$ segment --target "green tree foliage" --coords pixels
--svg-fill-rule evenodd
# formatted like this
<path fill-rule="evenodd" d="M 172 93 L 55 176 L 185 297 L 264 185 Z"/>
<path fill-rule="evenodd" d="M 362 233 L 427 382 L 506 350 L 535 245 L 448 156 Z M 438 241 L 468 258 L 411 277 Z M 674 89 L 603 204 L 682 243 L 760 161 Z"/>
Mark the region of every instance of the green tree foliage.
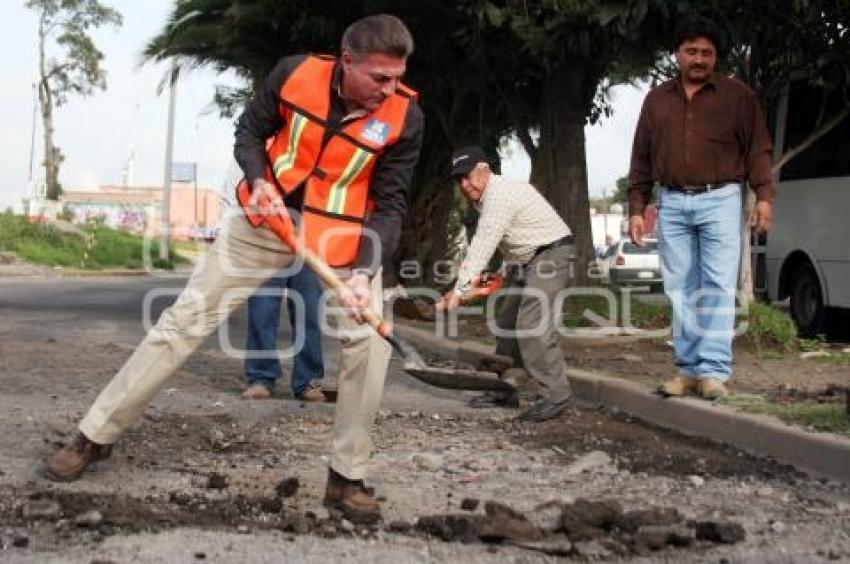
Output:
<path fill-rule="evenodd" d="M 605 95 L 607 87 L 646 73 L 653 64 L 674 21 L 687 2 L 672 3 L 665 0 L 556 0 L 514 1 L 467 0 L 463 2 L 464 9 L 477 17 L 467 37 L 481 55 L 480 64 L 487 70 L 492 88 L 501 95 L 500 102 L 513 120 L 512 126 L 532 161 L 531 180 L 567 221 L 576 237 L 579 271 L 593 258 L 588 199 L 584 126 L 611 114 Z"/>
<path fill-rule="evenodd" d="M 627 204 L 628 200 L 628 186 L 629 184 L 628 177 L 621 177 L 617 179 L 614 193 L 612 196 L 612 203 L 614 202 L 623 204 Z"/>
<path fill-rule="evenodd" d="M 105 74 L 100 64 L 104 56 L 97 48 L 89 35 L 90 31 L 104 25 L 121 26 L 122 19 L 119 13 L 95 0 L 27 0 L 26 7 L 38 13 L 39 74 L 38 79 L 39 100 L 44 132 L 44 163 L 46 175 L 47 198 L 57 200 L 61 192 L 58 176 L 63 156 L 54 142 L 54 109 L 65 103 L 69 94 L 90 95 L 94 89 L 106 89 Z"/>

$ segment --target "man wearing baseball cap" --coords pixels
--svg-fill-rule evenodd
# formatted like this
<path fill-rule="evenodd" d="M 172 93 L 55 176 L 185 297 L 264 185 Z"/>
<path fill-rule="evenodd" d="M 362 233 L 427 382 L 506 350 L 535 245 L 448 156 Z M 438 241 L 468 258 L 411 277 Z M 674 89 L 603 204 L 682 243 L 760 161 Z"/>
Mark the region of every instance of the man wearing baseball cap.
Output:
<path fill-rule="evenodd" d="M 512 357 L 517 365 L 525 368 L 540 386 L 540 398 L 519 416 L 520 420 L 536 422 L 557 417 L 567 408 L 572 396 L 563 352 L 559 346 L 555 323 L 559 317 L 553 307 L 557 294 L 567 286 L 571 271 L 571 261 L 574 251 L 570 229 L 540 193 L 530 184 L 506 178 L 492 172 L 486 153 L 479 146 L 468 146 L 454 151 L 451 162 L 451 177 L 480 214 L 478 225 L 467 253 L 461 264 L 455 288 L 444 295 L 438 305 L 438 309 L 449 310 L 459 307 L 466 289 L 477 283 L 497 247 L 511 266 L 510 289 L 504 297 L 497 318 L 497 353 Z M 517 397 L 489 394 L 475 399 L 473 405 L 517 405 Z"/>

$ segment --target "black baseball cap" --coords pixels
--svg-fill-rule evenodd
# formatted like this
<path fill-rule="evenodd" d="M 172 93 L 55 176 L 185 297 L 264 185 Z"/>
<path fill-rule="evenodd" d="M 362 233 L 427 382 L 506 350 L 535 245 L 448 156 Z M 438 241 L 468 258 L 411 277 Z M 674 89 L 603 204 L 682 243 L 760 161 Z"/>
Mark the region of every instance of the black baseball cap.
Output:
<path fill-rule="evenodd" d="M 450 177 L 455 178 L 466 175 L 474 169 L 476 165 L 483 162 L 488 164 L 488 159 L 483 150 L 479 146 L 471 145 L 455 150 L 452 155 L 451 160 L 451 166 Z"/>

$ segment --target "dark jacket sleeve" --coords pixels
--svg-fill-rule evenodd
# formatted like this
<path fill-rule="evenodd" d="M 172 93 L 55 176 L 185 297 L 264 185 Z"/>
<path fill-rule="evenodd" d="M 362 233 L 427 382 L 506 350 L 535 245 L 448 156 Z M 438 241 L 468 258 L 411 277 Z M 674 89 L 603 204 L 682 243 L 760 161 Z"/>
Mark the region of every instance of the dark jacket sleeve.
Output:
<path fill-rule="evenodd" d="M 256 91 L 253 97 L 237 120 L 235 132 L 234 155 L 247 180 L 251 182 L 258 178 L 263 177 L 267 160 L 265 151 L 266 141 L 284 126 L 279 110 L 279 94 L 282 85 L 296 67 L 305 59 L 304 54 L 282 58 L 264 81 L 263 86 Z"/>
<path fill-rule="evenodd" d="M 412 103 L 409 109 L 400 139 L 382 155 L 376 163 L 370 186 L 370 197 L 374 206 L 366 221 L 358 255 L 352 267 L 367 270 L 373 275 L 382 264 L 388 264 L 400 241 L 403 219 L 407 209 L 407 199 L 413 173 L 419 157 L 424 129 L 424 117 L 418 104 Z"/>

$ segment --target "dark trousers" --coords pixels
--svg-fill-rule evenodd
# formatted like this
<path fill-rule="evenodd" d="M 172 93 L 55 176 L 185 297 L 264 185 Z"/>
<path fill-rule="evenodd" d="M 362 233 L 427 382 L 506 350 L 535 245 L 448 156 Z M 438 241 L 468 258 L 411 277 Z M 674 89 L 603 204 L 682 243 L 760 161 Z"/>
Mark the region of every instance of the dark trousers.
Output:
<path fill-rule="evenodd" d="M 293 343 L 297 342 L 297 336 L 303 333 L 304 340 L 303 345 L 294 356 L 291 380 L 291 389 L 294 396 L 298 397 L 310 386 L 312 381 L 322 379 L 324 375 L 320 318 L 320 307 L 323 288 L 315 274 L 305 266 L 293 275 L 272 278 L 261 287 L 266 290 L 286 290 L 288 294 L 299 294 L 304 303 L 303 323 L 299 323 L 295 303 L 292 299 L 286 298 Z M 250 383 L 261 383 L 272 389 L 282 372 L 279 357 L 275 353 L 278 349 L 277 343 L 282 297 L 278 295 L 255 295 L 248 299 L 248 326 L 246 350 L 250 352 L 263 353 L 271 358 L 245 358 L 245 372 Z"/>

